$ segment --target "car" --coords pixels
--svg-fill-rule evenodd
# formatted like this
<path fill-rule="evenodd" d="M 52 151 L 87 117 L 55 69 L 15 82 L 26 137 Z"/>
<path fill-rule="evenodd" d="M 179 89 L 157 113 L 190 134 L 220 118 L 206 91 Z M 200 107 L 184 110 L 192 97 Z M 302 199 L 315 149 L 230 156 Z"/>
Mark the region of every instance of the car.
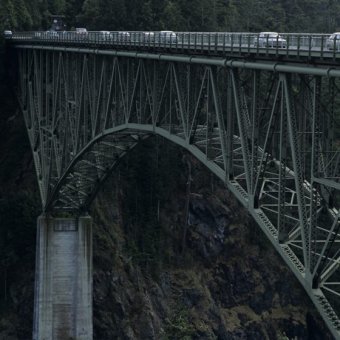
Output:
<path fill-rule="evenodd" d="M 75 31 L 61 31 L 57 33 L 59 34 L 59 38 L 65 41 L 71 41 L 77 38 L 76 33 Z"/>
<path fill-rule="evenodd" d="M 69 36 L 75 35 L 75 32 L 69 31 L 60 31 L 58 32 L 59 36 L 59 37 L 66 38 Z"/>
<path fill-rule="evenodd" d="M 3 33 L 4 37 L 7 39 L 8 39 L 12 38 L 12 31 L 10 30 L 5 30 Z"/>
<path fill-rule="evenodd" d="M 46 31 L 41 34 L 41 38 L 46 39 L 58 39 L 59 37 L 59 36 L 58 32 L 57 32 L 53 30 L 48 30 Z"/>
<path fill-rule="evenodd" d="M 333 50 L 335 48 L 336 50 L 340 49 L 340 32 L 336 32 L 331 35 L 330 36 L 326 41 L 326 48 L 330 50 Z"/>
<path fill-rule="evenodd" d="M 88 35 L 86 34 L 88 33 L 86 28 L 76 28 L 76 34 L 84 35 Z"/>
<path fill-rule="evenodd" d="M 159 34 L 159 41 L 162 43 L 168 43 L 173 44 L 177 42 L 177 36 L 175 32 L 171 31 L 160 31 Z"/>
<path fill-rule="evenodd" d="M 279 35 L 279 33 L 275 32 L 262 32 L 257 36 L 255 37 L 254 44 L 255 47 L 277 47 L 284 48 L 288 45 L 287 44 L 286 40 Z"/>
<path fill-rule="evenodd" d="M 120 32 L 116 32 L 115 38 L 120 42 L 126 42 L 130 40 L 130 33 L 125 31 L 118 31 Z"/>
<path fill-rule="evenodd" d="M 96 37 L 99 41 L 110 41 L 112 38 L 111 33 L 108 31 L 100 31 L 95 33 Z"/>
<path fill-rule="evenodd" d="M 88 32 L 86 28 L 77 28 L 75 29 L 75 33 L 76 37 L 74 38 L 78 39 L 83 40 L 88 38 Z"/>
<path fill-rule="evenodd" d="M 49 30 L 54 31 L 60 32 L 65 31 L 66 27 L 66 26 L 63 21 L 64 20 L 64 16 L 60 15 L 51 15 L 52 19 L 53 19 L 52 22 L 51 26 Z"/>
<path fill-rule="evenodd" d="M 142 42 L 153 42 L 154 40 L 154 32 L 143 32 L 142 35 Z"/>
<path fill-rule="evenodd" d="M 114 42 L 125 42 L 130 41 L 130 33 L 125 31 L 113 31 L 115 32 L 110 32 L 110 39 Z"/>

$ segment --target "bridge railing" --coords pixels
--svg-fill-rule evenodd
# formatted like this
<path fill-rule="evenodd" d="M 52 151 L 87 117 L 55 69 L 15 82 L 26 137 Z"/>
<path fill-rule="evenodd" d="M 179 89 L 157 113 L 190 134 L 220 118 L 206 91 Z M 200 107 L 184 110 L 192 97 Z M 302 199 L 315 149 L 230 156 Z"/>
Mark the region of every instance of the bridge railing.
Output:
<path fill-rule="evenodd" d="M 308 56 L 312 55 L 318 55 L 322 57 L 327 57 L 340 58 L 340 38 L 336 34 L 333 39 L 327 34 L 285 33 L 280 33 L 275 36 L 266 35 L 258 33 L 244 32 L 183 32 L 161 31 L 144 32 L 142 31 L 93 31 L 82 33 L 71 31 L 57 32 L 53 31 L 37 32 L 14 32 L 10 37 L 6 36 L 6 38 L 18 42 L 25 42 L 30 41 L 36 44 L 50 42 L 54 44 L 75 44 L 112 47 L 128 47 L 155 48 L 183 50 L 190 50 L 194 52 L 202 52 L 221 53 L 225 52 L 240 53 L 271 54 L 281 54 L 279 55 L 291 54 Z"/>

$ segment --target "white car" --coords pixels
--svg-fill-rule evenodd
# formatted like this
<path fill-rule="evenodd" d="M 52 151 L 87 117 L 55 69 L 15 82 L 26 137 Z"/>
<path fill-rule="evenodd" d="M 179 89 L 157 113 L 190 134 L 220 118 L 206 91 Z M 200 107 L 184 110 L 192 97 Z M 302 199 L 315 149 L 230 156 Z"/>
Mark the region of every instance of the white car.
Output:
<path fill-rule="evenodd" d="M 114 32 L 114 37 L 120 42 L 125 42 L 130 41 L 130 33 L 125 31 L 121 31 L 117 32 Z"/>
<path fill-rule="evenodd" d="M 154 32 L 143 32 L 142 38 L 142 42 L 153 42 L 154 40 Z"/>
<path fill-rule="evenodd" d="M 175 32 L 171 31 L 160 31 L 158 35 L 159 35 L 159 41 L 162 43 L 168 43 L 173 44 L 177 42 L 177 36 Z"/>
<path fill-rule="evenodd" d="M 88 32 L 86 28 L 76 28 L 75 33 L 76 39 L 84 40 L 88 38 Z"/>
<path fill-rule="evenodd" d="M 112 39 L 111 35 L 109 31 L 100 31 L 95 33 L 97 38 L 98 38 L 99 41 L 108 41 Z"/>
<path fill-rule="evenodd" d="M 57 32 L 53 30 L 48 30 L 44 32 L 43 32 L 41 36 L 41 38 L 46 39 L 58 39 L 59 37 L 59 36 L 58 32 Z"/>
<path fill-rule="evenodd" d="M 331 50 L 336 49 L 336 50 L 340 49 L 340 32 L 335 32 L 327 39 L 326 44 L 327 49 Z"/>
<path fill-rule="evenodd" d="M 284 48 L 288 45 L 287 44 L 286 40 L 279 35 L 279 33 L 275 32 L 261 32 L 256 38 L 255 36 L 254 45 L 256 47 L 273 47 L 271 48 L 277 47 Z"/>
<path fill-rule="evenodd" d="M 86 28 L 76 28 L 76 34 L 85 35 L 88 33 Z"/>

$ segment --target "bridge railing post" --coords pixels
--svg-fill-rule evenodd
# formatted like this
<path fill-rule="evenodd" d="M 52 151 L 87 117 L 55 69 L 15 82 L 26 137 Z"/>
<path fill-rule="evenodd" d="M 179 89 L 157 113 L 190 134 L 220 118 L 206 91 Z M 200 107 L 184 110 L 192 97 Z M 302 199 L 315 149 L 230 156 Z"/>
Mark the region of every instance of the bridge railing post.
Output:
<path fill-rule="evenodd" d="M 321 55 L 321 58 L 323 58 L 324 48 L 324 37 L 322 34 L 321 39 L 321 48 L 320 46 L 321 53 L 320 51 Z"/>

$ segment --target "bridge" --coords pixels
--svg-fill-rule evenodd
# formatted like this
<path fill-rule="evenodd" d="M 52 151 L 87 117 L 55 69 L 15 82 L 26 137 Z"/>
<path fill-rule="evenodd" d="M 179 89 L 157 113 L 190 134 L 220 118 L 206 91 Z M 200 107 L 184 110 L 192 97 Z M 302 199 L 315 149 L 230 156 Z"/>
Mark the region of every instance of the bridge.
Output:
<path fill-rule="evenodd" d="M 91 218 L 86 214 L 101 185 L 123 157 L 141 141 L 153 135 L 159 135 L 189 151 L 219 178 L 249 212 L 306 291 L 335 338 L 340 339 L 340 220 L 339 197 L 340 183 L 340 63 L 339 43 L 322 34 L 281 34 L 270 42 L 253 33 L 172 33 L 165 35 L 161 32 L 64 32 L 53 34 L 46 32 L 22 32 L 7 37 L 9 55 L 15 66 L 18 95 L 31 145 L 41 197 L 43 214 L 38 218 L 38 231 L 33 339 L 51 339 L 66 336 L 82 339 L 92 339 L 92 249 Z"/>

